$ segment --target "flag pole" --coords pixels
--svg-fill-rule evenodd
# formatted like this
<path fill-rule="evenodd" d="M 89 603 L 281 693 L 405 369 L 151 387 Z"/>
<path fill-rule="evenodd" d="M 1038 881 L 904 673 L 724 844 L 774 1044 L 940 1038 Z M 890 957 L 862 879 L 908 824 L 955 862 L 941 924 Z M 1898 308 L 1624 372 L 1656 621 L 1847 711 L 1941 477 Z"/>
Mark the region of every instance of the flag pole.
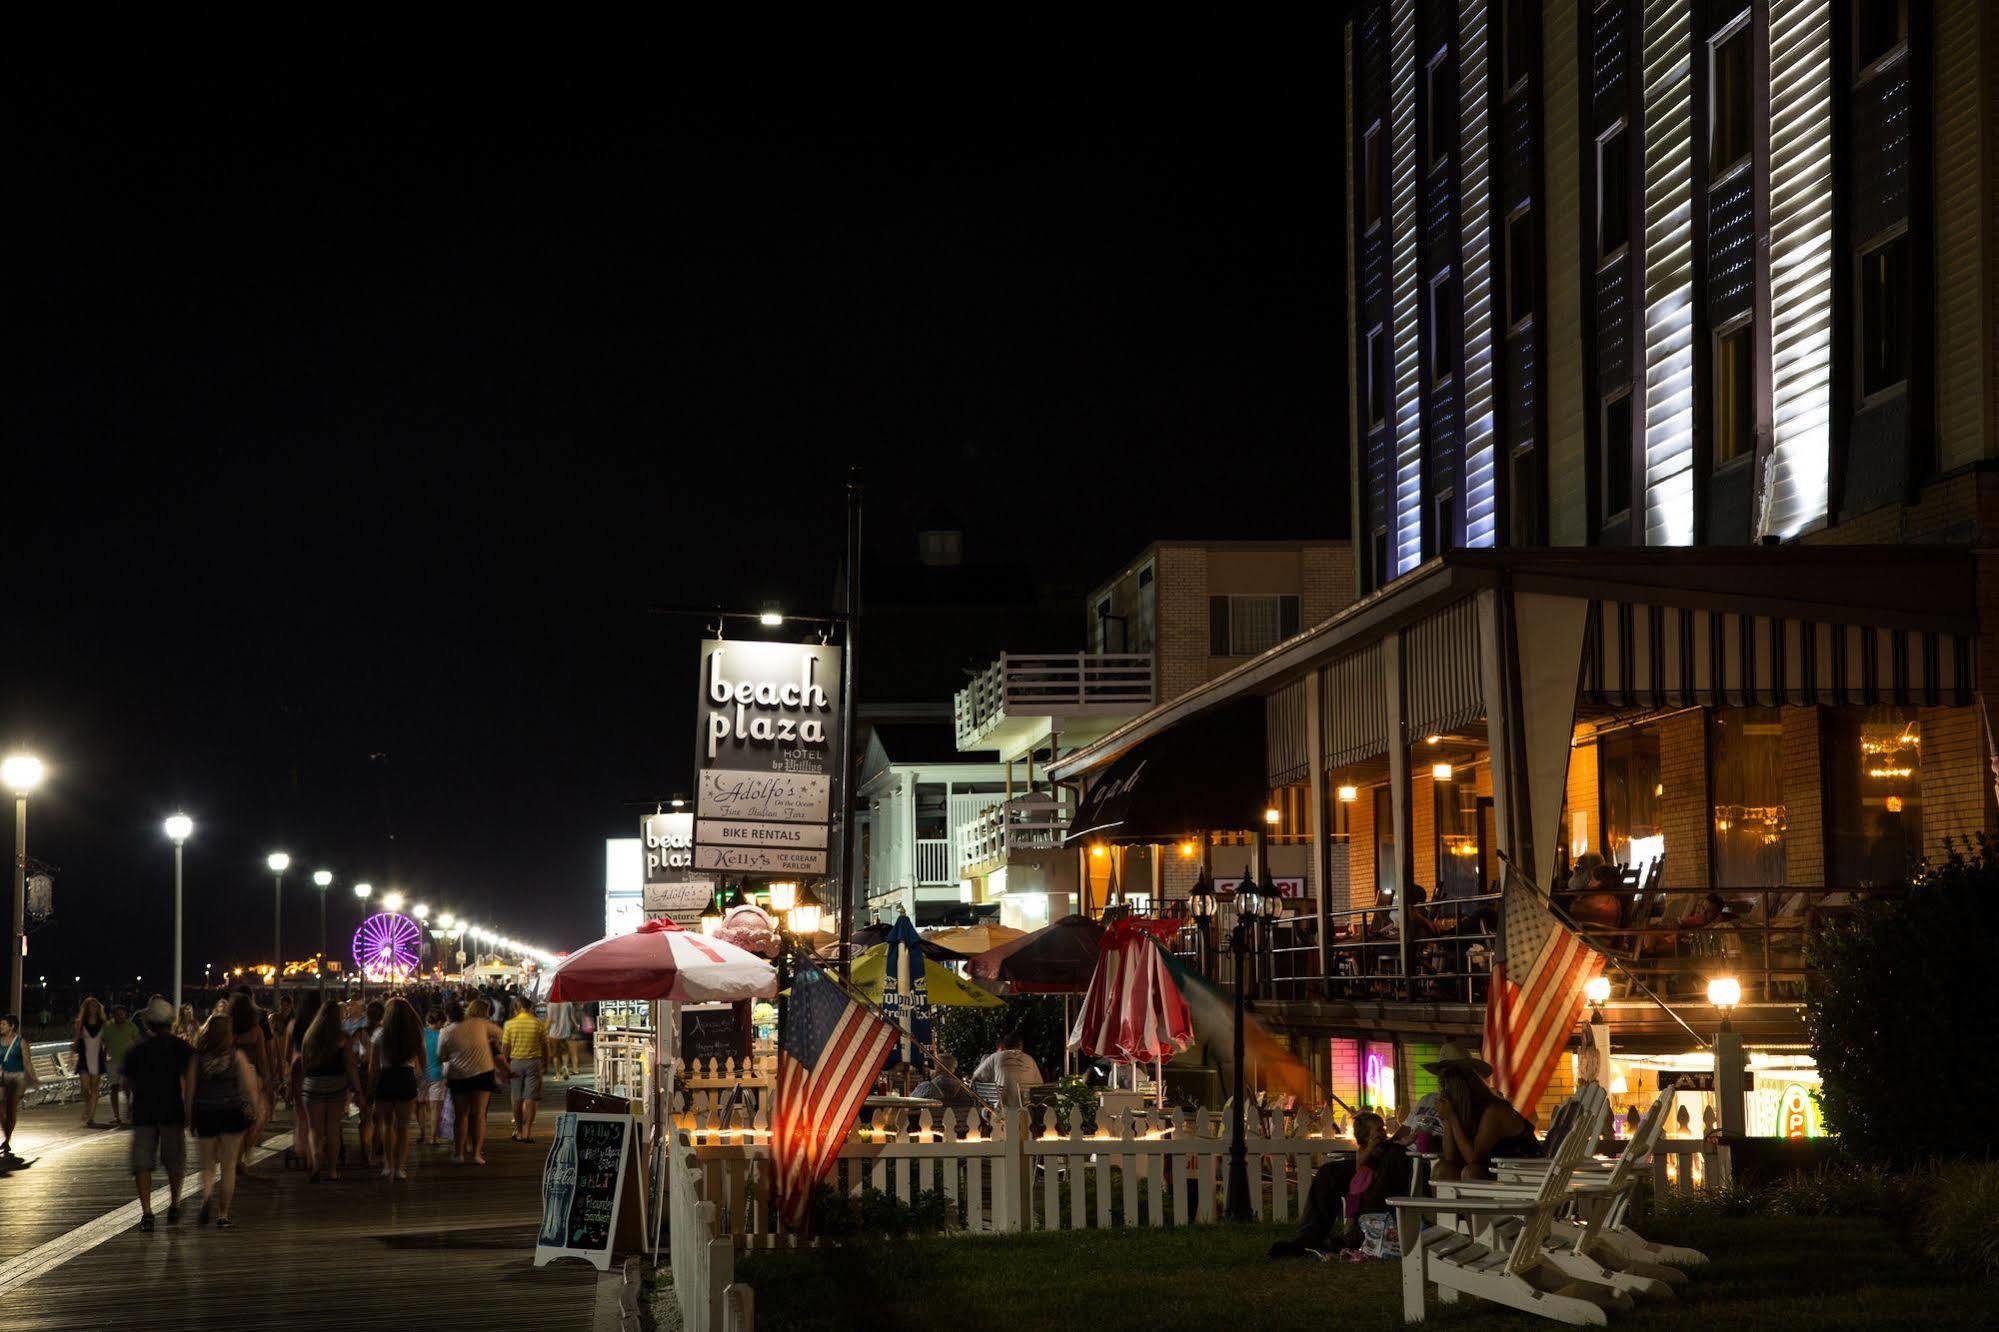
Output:
<path fill-rule="evenodd" d="M 1617 969 L 1652 1002 L 1684 1029 L 1702 1049 L 1710 1043 L 1705 1040 L 1618 958 L 1592 946 L 1592 950 Z M 1563 907 L 1554 901 L 1551 894 L 1544 893 L 1531 877 L 1521 870 L 1505 851 L 1496 849 L 1495 852 L 1508 871 L 1541 899 L 1558 921 L 1581 937 L 1581 928 Z"/>

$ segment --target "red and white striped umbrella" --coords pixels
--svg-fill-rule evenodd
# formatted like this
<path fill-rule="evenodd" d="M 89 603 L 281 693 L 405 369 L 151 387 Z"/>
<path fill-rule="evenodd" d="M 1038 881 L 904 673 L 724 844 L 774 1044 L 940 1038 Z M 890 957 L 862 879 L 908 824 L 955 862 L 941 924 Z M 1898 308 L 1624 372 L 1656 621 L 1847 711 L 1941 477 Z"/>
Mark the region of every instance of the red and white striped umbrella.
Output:
<path fill-rule="evenodd" d="M 741 948 L 717 938 L 686 932 L 667 918 L 648 921 L 633 933 L 597 940 L 563 959 L 555 969 L 549 993 L 551 1001 L 640 1000 L 658 999 L 686 1003 L 723 1002 L 772 997 L 776 992 L 776 973 L 771 964 Z"/>
<path fill-rule="evenodd" d="M 1129 918 L 1118 922 L 1108 931 L 1080 1013 L 1068 1041 L 1088 1055 L 1126 1062 L 1153 1062 L 1171 1058 L 1193 1043 L 1193 1024 L 1190 1010 L 1147 923 Z"/>

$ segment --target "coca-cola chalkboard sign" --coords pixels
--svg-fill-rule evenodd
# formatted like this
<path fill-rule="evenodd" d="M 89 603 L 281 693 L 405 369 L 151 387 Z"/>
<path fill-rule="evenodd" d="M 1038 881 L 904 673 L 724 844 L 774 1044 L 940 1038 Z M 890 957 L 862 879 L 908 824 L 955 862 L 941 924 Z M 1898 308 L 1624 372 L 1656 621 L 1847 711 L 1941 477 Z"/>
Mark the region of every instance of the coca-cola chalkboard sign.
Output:
<path fill-rule="evenodd" d="M 541 1223 L 534 1260 L 536 1267 L 562 1257 L 581 1258 L 608 1272 L 618 1234 L 627 1168 L 632 1154 L 634 1119 L 630 1116 L 565 1112 L 556 1117 L 555 1135 L 544 1168 Z"/>

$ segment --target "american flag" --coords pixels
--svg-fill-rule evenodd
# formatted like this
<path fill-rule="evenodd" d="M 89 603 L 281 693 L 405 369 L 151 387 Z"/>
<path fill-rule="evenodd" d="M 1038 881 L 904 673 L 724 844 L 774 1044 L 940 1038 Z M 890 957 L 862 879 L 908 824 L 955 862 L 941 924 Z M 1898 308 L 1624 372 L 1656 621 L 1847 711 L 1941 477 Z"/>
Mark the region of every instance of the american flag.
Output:
<path fill-rule="evenodd" d="M 785 1008 L 779 1042 L 775 1114 L 771 1142 L 775 1202 L 782 1218 L 794 1230 L 806 1229 L 814 1190 L 832 1166 L 869 1091 L 901 1033 L 875 1016 L 817 967 L 804 962 L 795 973 Z"/>
<path fill-rule="evenodd" d="M 1484 1057 L 1493 1067 L 1494 1088 L 1530 1117 L 1581 1014 L 1584 984 L 1601 970 L 1604 958 L 1555 918 L 1543 897 L 1509 873 L 1502 900 L 1504 927 L 1504 960 L 1494 966 L 1490 984 L 1484 1038 Z M 1508 976 L 1522 977 L 1517 985 Z"/>

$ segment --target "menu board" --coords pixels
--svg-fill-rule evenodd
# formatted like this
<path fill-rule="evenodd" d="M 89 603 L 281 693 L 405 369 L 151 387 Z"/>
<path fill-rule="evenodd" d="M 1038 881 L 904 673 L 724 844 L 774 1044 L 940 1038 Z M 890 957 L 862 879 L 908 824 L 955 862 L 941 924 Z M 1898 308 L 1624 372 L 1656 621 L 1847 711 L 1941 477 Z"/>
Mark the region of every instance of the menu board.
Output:
<path fill-rule="evenodd" d="M 619 1227 L 627 1167 L 632 1155 L 634 1120 L 630 1115 L 564 1113 L 557 1115 L 555 1133 L 544 1168 L 541 1229 L 538 1234 L 534 1262 L 537 1267 L 563 1257 L 581 1258 L 608 1272 Z"/>
<path fill-rule="evenodd" d="M 712 1061 L 735 1060 L 740 1064 L 748 1059 L 751 1048 L 750 1004 L 746 1001 L 736 1004 L 682 1008 L 679 1057 L 686 1061 Z"/>

